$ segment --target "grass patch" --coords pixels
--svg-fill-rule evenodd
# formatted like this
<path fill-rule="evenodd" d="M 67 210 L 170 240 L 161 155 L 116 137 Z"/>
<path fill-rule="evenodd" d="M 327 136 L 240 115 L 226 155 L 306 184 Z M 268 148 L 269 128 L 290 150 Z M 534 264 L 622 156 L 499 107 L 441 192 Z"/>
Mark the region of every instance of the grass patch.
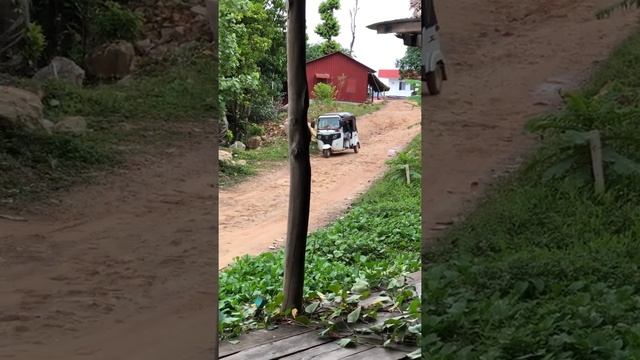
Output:
<path fill-rule="evenodd" d="M 420 106 L 421 104 L 422 96 L 420 95 L 413 95 L 408 98 L 409 101 L 413 102 L 418 105 Z"/>
<path fill-rule="evenodd" d="M 378 182 L 361 198 L 345 216 L 329 226 L 310 235 L 307 248 L 305 288 L 304 293 L 308 304 L 316 299 L 319 294 L 342 294 L 342 290 L 350 290 L 355 283 L 364 284 L 369 291 L 387 286 L 397 276 L 419 270 L 420 263 L 421 216 L 420 211 L 421 190 L 419 181 L 407 186 L 390 175 Z M 280 316 L 279 309 L 282 299 L 282 288 L 284 259 L 283 249 L 252 257 L 246 256 L 238 259 L 220 274 L 219 291 L 221 320 L 220 333 L 225 337 L 237 335 L 250 329 L 269 326 Z M 407 150 L 419 154 L 420 142 L 417 137 Z M 260 312 L 256 307 L 256 299 L 263 299 L 267 304 Z"/>
<path fill-rule="evenodd" d="M 54 80 L 42 86 L 45 93 L 45 117 L 55 122 L 65 116 L 84 116 L 91 132 L 77 138 L 55 135 L 32 134 L 20 131 L 3 131 L 0 137 L 0 153 L 2 176 L 0 183 L 0 199 L 5 204 L 16 204 L 20 201 L 37 199 L 49 192 L 67 188 L 75 183 L 88 181 L 95 172 L 106 170 L 124 160 L 126 153 L 122 148 L 133 148 L 136 155 L 146 151 L 162 150 L 176 141 L 184 142 L 185 132 L 199 126 L 200 133 L 207 126 L 206 120 L 213 116 L 215 103 L 213 84 L 215 77 L 212 58 L 202 48 L 182 51 L 162 65 L 149 66 L 126 82 L 78 87 Z M 18 86 L 26 88 L 35 88 L 33 83 L 20 80 Z"/>
<path fill-rule="evenodd" d="M 230 186 L 236 184 L 249 177 L 255 175 L 258 171 L 283 162 L 288 159 L 288 145 L 285 139 L 277 139 L 262 147 L 254 150 L 238 151 L 234 152 L 234 161 L 246 162 L 242 165 L 238 164 L 224 164 L 220 166 L 219 175 L 219 181 L 221 186 Z"/>
<path fill-rule="evenodd" d="M 617 175 L 607 172 L 607 194 L 595 196 L 592 183 L 582 184 L 569 177 L 546 182 L 541 181 L 545 168 L 536 165 L 545 154 L 555 151 L 556 142 L 554 135 L 544 142 L 525 168 L 516 175 L 503 180 L 489 191 L 487 197 L 468 218 L 441 238 L 427 256 L 423 278 L 423 354 L 431 359 L 640 359 L 640 242 L 640 180 L 637 175 Z M 640 77 L 637 72 L 640 61 L 640 35 L 634 35 L 613 54 L 582 93 L 593 96 L 607 83 L 614 82 L 620 87 L 603 100 L 620 119 L 638 104 L 634 100 L 640 92 Z M 619 127 L 636 132 L 640 131 L 638 117 L 627 117 L 623 120 L 601 125 L 614 132 Z M 627 147 L 626 154 L 640 160 L 640 151 L 635 147 Z M 562 112 L 556 119 L 563 122 L 569 114 Z"/>

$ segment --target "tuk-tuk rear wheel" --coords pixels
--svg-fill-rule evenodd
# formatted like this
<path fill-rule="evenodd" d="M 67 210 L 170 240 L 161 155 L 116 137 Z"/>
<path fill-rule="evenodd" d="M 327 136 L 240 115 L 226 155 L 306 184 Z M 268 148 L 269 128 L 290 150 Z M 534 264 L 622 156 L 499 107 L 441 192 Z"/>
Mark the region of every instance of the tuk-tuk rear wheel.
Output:
<path fill-rule="evenodd" d="M 354 148 L 354 152 L 357 153 L 359 152 L 359 143 L 355 145 Z"/>

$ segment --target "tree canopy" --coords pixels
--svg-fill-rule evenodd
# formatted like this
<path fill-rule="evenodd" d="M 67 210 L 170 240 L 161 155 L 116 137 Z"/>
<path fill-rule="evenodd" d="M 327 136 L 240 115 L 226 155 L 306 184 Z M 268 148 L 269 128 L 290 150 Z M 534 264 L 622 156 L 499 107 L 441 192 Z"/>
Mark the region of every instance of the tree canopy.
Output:
<path fill-rule="evenodd" d="M 326 0 L 319 5 L 319 13 L 323 23 L 318 24 L 315 29 L 315 33 L 326 41 L 321 44 L 321 48 L 324 55 L 329 54 L 341 50 L 341 47 L 333 38 L 338 36 L 340 32 L 340 26 L 338 21 L 334 15 L 334 11 L 340 9 L 340 0 Z"/>
<path fill-rule="evenodd" d="M 396 66 L 400 71 L 401 75 L 406 78 L 416 77 L 416 74 L 420 74 L 422 56 L 420 48 L 416 47 L 407 47 L 404 57 L 400 59 L 396 60 Z"/>
<path fill-rule="evenodd" d="M 226 112 L 230 128 L 237 139 L 245 133 L 249 121 L 267 108 L 273 108 L 274 103 L 282 90 L 282 85 L 286 77 L 286 16 L 284 0 L 221 0 L 220 5 L 220 47 L 220 74 L 219 72 L 221 110 Z"/>

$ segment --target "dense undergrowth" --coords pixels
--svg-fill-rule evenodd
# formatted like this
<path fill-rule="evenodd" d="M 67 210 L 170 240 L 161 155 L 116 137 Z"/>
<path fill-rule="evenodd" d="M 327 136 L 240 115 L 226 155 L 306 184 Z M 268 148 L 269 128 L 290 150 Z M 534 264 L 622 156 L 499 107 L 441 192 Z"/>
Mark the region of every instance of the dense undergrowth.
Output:
<path fill-rule="evenodd" d="M 115 165 L 124 159 L 126 149 L 140 153 L 152 148 L 167 149 L 173 142 L 185 140 L 184 128 L 202 132 L 211 125 L 206 120 L 213 117 L 215 102 L 213 83 L 215 77 L 212 58 L 204 49 L 193 49 L 179 53 L 165 63 L 146 67 L 127 81 L 111 84 L 90 85 L 82 88 L 59 82 L 51 82 L 44 85 L 45 118 L 55 122 L 64 116 L 84 116 L 90 131 L 79 137 L 57 134 L 49 135 L 11 129 L 0 129 L 0 199 L 4 205 L 17 204 L 25 200 L 36 199 L 49 193 L 89 179 L 91 175 Z M 29 88 L 34 85 L 24 81 L 23 86 Z"/>
<path fill-rule="evenodd" d="M 423 278 L 423 355 L 431 359 L 640 359 L 640 181 L 640 177 L 632 172 L 615 171 L 614 164 L 605 163 L 606 194 L 595 195 L 592 181 L 576 175 L 589 170 L 576 163 L 564 177 L 543 181 L 547 166 L 542 165 L 549 154 L 556 153 L 561 129 L 599 130 L 604 133 L 640 134 L 640 34 L 636 34 L 617 49 L 584 89 L 578 93 L 580 108 L 569 109 L 546 120 L 555 122 L 555 131 L 549 134 L 525 167 L 519 173 L 496 184 L 476 210 L 439 240 L 425 259 Z M 617 150 L 633 161 L 640 161 L 640 149 L 635 142 L 614 144 Z"/>
<path fill-rule="evenodd" d="M 364 296 L 377 289 L 389 289 L 399 276 L 419 270 L 420 264 L 421 215 L 420 208 L 421 189 L 419 180 L 407 185 L 404 178 L 397 179 L 391 170 L 383 179 L 379 181 L 360 199 L 356 202 L 347 214 L 331 225 L 310 235 L 308 240 L 305 276 L 305 297 L 307 306 L 323 296 L 346 298 L 346 292 L 359 288 L 357 293 Z M 221 273 L 219 284 L 220 314 L 221 312 L 220 333 L 225 337 L 237 335 L 249 329 L 270 326 L 283 316 L 280 312 L 284 260 L 282 249 L 252 257 L 247 256 L 239 258 Z M 420 139 L 416 138 L 407 149 L 410 154 L 396 160 L 390 164 L 394 167 L 400 166 L 399 162 L 411 162 L 411 166 L 419 166 Z M 417 319 L 419 311 L 417 296 L 405 296 L 406 310 Z M 321 320 L 313 314 L 304 314 L 312 320 Z M 264 302 L 264 308 L 259 307 Z"/>

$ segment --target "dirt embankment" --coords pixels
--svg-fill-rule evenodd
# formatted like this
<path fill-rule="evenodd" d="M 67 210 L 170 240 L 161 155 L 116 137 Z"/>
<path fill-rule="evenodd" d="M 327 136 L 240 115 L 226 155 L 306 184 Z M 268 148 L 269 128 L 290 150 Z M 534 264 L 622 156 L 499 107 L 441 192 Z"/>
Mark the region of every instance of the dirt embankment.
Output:
<path fill-rule="evenodd" d="M 25 223 L 0 220 L 0 359 L 208 359 L 212 338 L 213 213 L 215 195 L 211 179 L 211 143 L 195 143 L 176 150 L 171 157 L 132 165 L 127 172 L 111 177 L 101 185 L 75 189 L 59 207 L 31 215 Z M 450 219 L 463 211 L 493 175 L 514 162 L 531 143 L 521 130 L 525 119 L 560 103 L 556 90 L 585 77 L 595 61 L 604 59 L 611 48 L 631 31 L 634 17 L 623 15 L 607 21 L 594 21 L 593 12 L 608 1 L 549 0 L 543 1 L 465 0 L 437 3 L 450 78 L 441 96 L 427 99 L 424 122 L 427 126 L 424 150 L 428 165 L 424 171 L 426 225 Z M 286 168 L 262 175 L 243 186 L 221 192 L 221 249 L 235 249 L 236 253 L 264 251 L 280 236 L 274 229 L 283 228 L 285 211 L 281 197 L 287 192 Z M 382 144 L 389 135 L 407 141 L 418 127 L 407 129 L 411 122 L 395 127 L 393 119 L 379 119 L 381 127 L 366 128 L 364 119 L 362 154 L 314 160 L 315 188 L 314 199 L 312 224 L 317 226 L 345 207 L 349 197 L 355 197 L 375 174 L 366 167 L 380 166 L 392 142 Z M 414 111 L 393 102 L 400 120 Z M 334 182 L 321 181 L 323 171 L 334 173 Z M 222 253 L 221 263 L 233 255 Z"/>

